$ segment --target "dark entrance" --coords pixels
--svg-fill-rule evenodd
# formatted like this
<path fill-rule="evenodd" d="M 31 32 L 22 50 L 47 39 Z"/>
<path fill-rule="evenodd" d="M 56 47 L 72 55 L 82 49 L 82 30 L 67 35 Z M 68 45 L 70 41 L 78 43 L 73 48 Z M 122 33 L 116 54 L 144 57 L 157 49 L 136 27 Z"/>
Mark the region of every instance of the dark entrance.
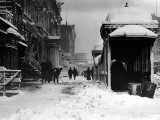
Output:
<path fill-rule="evenodd" d="M 153 44 L 155 39 L 151 38 L 135 37 L 115 37 L 110 39 L 111 55 L 112 64 L 111 67 L 111 86 L 113 90 L 127 90 L 128 88 L 128 83 L 133 82 L 137 83 L 141 83 L 143 80 L 150 81 L 151 68 L 150 53 L 150 49 Z"/>

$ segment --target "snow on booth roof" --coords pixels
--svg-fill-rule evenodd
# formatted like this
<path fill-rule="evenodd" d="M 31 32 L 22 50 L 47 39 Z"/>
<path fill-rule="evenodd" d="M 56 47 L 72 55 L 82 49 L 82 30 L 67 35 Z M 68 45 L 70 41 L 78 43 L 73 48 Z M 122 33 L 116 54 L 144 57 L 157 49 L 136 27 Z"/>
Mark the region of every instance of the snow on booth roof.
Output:
<path fill-rule="evenodd" d="M 121 8 L 117 8 L 109 11 L 105 20 L 103 23 L 106 24 L 158 24 L 158 21 L 156 20 L 152 20 L 152 16 L 151 15 L 152 13 L 147 10 L 141 9 L 142 8 L 127 7 L 123 7 Z"/>
<path fill-rule="evenodd" d="M 94 61 L 95 59 L 95 65 L 99 65 L 98 64 L 101 58 L 101 54 L 99 55 L 96 57 L 95 57 Z"/>
<path fill-rule="evenodd" d="M 93 50 L 102 50 L 103 48 L 103 40 L 101 40 L 97 42 L 94 46 Z"/>
<path fill-rule="evenodd" d="M 118 37 L 122 36 L 129 37 L 141 37 L 156 38 L 157 36 L 158 35 L 153 32 L 141 26 L 137 25 L 126 25 L 126 26 L 119 28 L 114 31 L 110 34 L 109 33 L 110 37 Z"/>

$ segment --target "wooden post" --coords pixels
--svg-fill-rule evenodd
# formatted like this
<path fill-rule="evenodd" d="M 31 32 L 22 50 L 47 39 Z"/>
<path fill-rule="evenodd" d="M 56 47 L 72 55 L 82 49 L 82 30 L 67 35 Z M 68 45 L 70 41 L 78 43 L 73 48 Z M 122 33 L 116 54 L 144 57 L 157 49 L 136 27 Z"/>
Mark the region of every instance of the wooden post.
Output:
<path fill-rule="evenodd" d="M 94 67 L 93 72 L 94 81 L 96 81 L 96 71 L 95 58 L 95 54 L 93 52 L 93 63 Z"/>
<path fill-rule="evenodd" d="M 106 49 L 106 38 L 103 42 L 104 46 L 104 84 L 108 83 L 107 82 L 107 81 L 106 78 L 107 80 L 106 73 L 107 64 L 106 61 L 106 52 L 107 54 Z"/>
<path fill-rule="evenodd" d="M 151 74 L 150 79 L 151 77 L 151 82 L 155 83 L 154 82 L 154 67 L 153 69 L 154 63 L 154 54 L 152 48 L 152 46 L 150 49 L 151 53 L 150 51 L 150 56 L 151 68 Z"/>
<path fill-rule="evenodd" d="M 111 49 L 109 44 L 109 40 L 107 43 L 107 47 L 108 51 L 107 50 L 108 54 L 107 53 L 108 56 L 108 89 L 111 90 Z"/>
<path fill-rule="evenodd" d="M 6 94 L 6 91 L 5 86 L 4 84 L 3 91 L 3 96 L 7 95 Z"/>
<path fill-rule="evenodd" d="M 102 81 L 102 62 L 100 65 L 100 84 Z"/>
<path fill-rule="evenodd" d="M 97 72 L 97 76 L 98 74 L 97 78 L 99 81 L 99 64 L 97 70 L 98 68 Z"/>

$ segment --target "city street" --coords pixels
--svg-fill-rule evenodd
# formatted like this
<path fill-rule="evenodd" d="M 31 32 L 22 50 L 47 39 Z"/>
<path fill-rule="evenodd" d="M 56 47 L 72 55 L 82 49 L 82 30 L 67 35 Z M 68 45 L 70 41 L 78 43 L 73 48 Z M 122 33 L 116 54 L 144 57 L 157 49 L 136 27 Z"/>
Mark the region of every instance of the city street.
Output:
<path fill-rule="evenodd" d="M 133 120 L 160 120 L 160 94 L 157 90 L 153 99 L 145 98 L 146 97 L 132 96 L 125 92 L 113 92 L 106 89 L 100 89 L 98 84 L 93 84 L 93 81 L 88 81 L 83 77 L 76 77 L 76 80 L 69 80 L 68 77 L 63 77 L 62 79 L 64 83 L 55 84 L 53 83 L 37 84 L 31 85 L 27 87 L 23 87 L 19 94 L 9 97 L 0 97 L 0 116 L 1 120 L 87 120 L 85 119 L 92 120 Z"/>

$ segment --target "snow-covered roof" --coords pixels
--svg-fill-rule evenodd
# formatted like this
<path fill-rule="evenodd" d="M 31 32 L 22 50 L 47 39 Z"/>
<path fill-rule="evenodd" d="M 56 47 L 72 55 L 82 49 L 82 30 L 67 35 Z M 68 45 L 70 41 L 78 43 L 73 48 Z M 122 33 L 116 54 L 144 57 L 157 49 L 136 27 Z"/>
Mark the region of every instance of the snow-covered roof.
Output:
<path fill-rule="evenodd" d="M 14 29 L 11 27 L 7 29 L 7 33 L 9 33 L 13 34 L 17 36 L 21 36 L 19 32 L 18 32 Z"/>
<path fill-rule="evenodd" d="M 120 8 L 117 8 L 109 11 L 105 20 L 103 23 L 106 24 L 158 24 L 158 21 L 156 20 L 152 20 L 151 12 L 148 11 L 140 8 L 128 7 L 124 7 Z"/>
<path fill-rule="evenodd" d="M 99 61 L 101 57 L 101 54 L 99 55 L 96 57 L 95 56 L 94 62 L 95 60 L 95 65 L 98 65 Z"/>
<path fill-rule="evenodd" d="M 101 40 L 97 42 L 94 46 L 93 50 L 102 50 L 103 48 L 103 40 Z"/>
<path fill-rule="evenodd" d="M 126 25 L 126 26 L 119 28 L 114 31 L 110 34 L 109 33 L 110 37 L 119 37 L 123 36 L 128 37 L 143 37 L 156 38 L 157 36 L 158 35 L 153 32 L 141 26 L 137 25 Z"/>

